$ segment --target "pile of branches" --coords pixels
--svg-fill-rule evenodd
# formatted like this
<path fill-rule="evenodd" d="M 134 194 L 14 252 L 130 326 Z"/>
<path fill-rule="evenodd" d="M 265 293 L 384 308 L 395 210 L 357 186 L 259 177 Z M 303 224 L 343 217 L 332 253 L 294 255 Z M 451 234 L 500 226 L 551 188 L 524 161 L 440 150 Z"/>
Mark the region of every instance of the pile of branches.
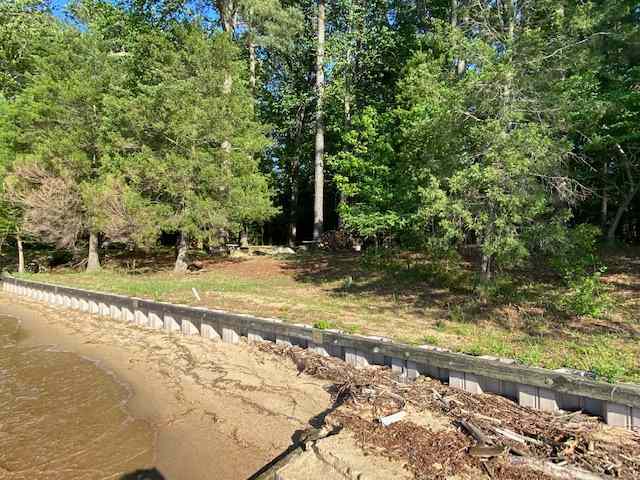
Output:
<path fill-rule="evenodd" d="M 335 417 L 357 434 L 363 443 L 388 455 L 405 461 L 418 478 L 442 478 L 473 468 L 481 468 L 492 478 L 564 478 L 589 479 L 606 477 L 613 478 L 640 478 L 640 437 L 637 433 L 613 430 L 603 431 L 604 426 L 599 419 L 580 412 L 556 414 L 525 408 L 508 399 L 493 394 L 475 395 L 450 387 L 438 381 L 423 377 L 410 384 L 399 381 L 387 367 L 355 368 L 338 359 L 319 356 L 308 350 L 263 342 L 257 348 L 291 359 L 300 372 L 331 382 L 331 392 L 336 403 L 371 409 L 375 417 L 388 415 L 404 409 L 408 404 L 418 411 L 429 410 L 448 417 L 456 428 L 453 432 L 433 432 L 427 427 L 401 422 L 386 428 L 357 414 L 336 412 Z"/>
<path fill-rule="evenodd" d="M 321 236 L 320 243 L 321 248 L 331 251 L 352 250 L 354 246 L 359 243 L 358 239 L 351 233 L 345 230 L 340 229 L 338 230 L 325 231 Z"/>

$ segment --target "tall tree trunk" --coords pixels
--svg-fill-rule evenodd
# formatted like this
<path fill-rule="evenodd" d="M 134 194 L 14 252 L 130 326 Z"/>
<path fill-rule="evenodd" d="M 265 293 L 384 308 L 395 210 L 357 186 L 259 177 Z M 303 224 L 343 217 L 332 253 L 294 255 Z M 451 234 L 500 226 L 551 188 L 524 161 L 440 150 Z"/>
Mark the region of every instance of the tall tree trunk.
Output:
<path fill-rule="evenodd" d="M 451 26 L 454 28 L 458 27 L 458 13 L 459 15 L 458 9 L 459 5 L 458 0 L 451 0 L 451 6 L 450 4 L 451 12 L 451 16 L 450 20 L 451 22 Z M 462 58 L 457 58 L 456 71 L 458 76 L 462 76 L 466 69 L 466 61 Z"/>
<path fill-rule="evenodd" d="M 248 35 L 249 39 L 248 44 L 250 63 L 249 62 L 250 70 L 250 85 L 252 94 L 255 102 L 256 96 L 256 86 L 257 82 L 256 77 L 256 68 L 257 64 L 256 51 L 256 46 L 253 40 L 251 30 Z M 240 237 L 240 248 L 247 250 L 249 249 L 249 245 L 248 228 L 246 224 L 243 224 L 241 228 Z"/>
<path fill-rule="evenodd" d="M 174 272 L 179 273 L 185 273 L 188 269 L 188 261 L 187 257 L 188 251 L 188 240 L 186 234 L 180 231 L 177 242 L 176 249 L 177 254 L 174 268 Z"/>
<path fill-rule="evenodd" d="M 458 0 L 451 0 L 450 6 L 451 10 L 450 21 L 451 19 L 451 26 L 455 28 L 458 24 Z"/>
<path fill-rule="evenodd" d="M 517 19 L 517 8 L 515 4 L 516 0 L 508 0 L 508 10 L 507 8 L 508 20 L 507 24 L 508 26 L 508 35 L 511 46 L 513 42 L 515 34 L 515 26 Z"/>
<path fill-rule="evenodd" d="M 18 252 L 18 273 L 24 273 L 25 269 L 24 253 L 23 244 L 22 238 L 20 234 L 17 234 L 16 237 Z"/>
<path fill-rule="evenodd" d="M 607 234 L 607 242 L 614 245 L 615 241 L 616 232 L 623 215 L 640 189 L 640 182 L 636 183 L 638 184 L 631 185 L 631 188 L 618 208 L 616 214 L 609 227 Z"/>
<path fill-rule="evenodd" d="M 220 16 L 220 20 L 224 31 L 228 33 L 233 34 L 236 26 L 237 6 L 235 0 L 215 0 L 214 3 L 217 9 Z"/>
<path fill-rule="evenodd" d="M 296 147 L 296 155 L 291 159 L 290 174 L 290 206 L 289 229 L 289 246 L 293 248 L 296 244 L 297 240 L 297 224 L 298 202 L 298 195 L 299 191 L 298 180 L 300 160 L 299 159 L 301 146 L 303 138 L 303 131 L 306 112 L 305 105 L 302 105 L 298 110 L 296 117 L 296 132 L 295 137 Z"/>
<path fill-rule="evenodd" d="M 603 234 L 606 230 L 608 221 L 608 178 L 607 180 L 608 172 L 608 165 L 606 160 L 603 165 L 602 176 L 602 190 L 601 213 L 601 226 Z"/>
<path fill-rule="evenodd" d="M 353 14 L 353 4 L 350 4 L 348 18 L 347 32 L 348 32 L 348 46 L 346 55 L 347 65 L 345 77 L 344 107 L 345 123 L 345 131 L 350 132 L 352 125 L 352 84 L 355 77 L 354 70 L 355 69 L 352 50 Z M 342 229 L 344 225 L 341 212 L 346 202 L 346 198 L 342 190 L 338 188 L 338 210 L 337 223 L 338 229 Z"/>
<path fill-rule="evenodd" d="M 90 232 L 89 237 L 89 247 L 88 252 L 87 271 L 91 272 L 99 270 L 101 267 L 99 259 L 98 246 L 98 235 L 94 232 Z"/>
<path fill-rule="evenodd" d="M 324 107 L 323 103 L 324 99 L 324 58 L 325 36 L 325 0 L 318 0 L 317 48 L 316 71 L 317 104 L 316 115 L 316 132 L 315 147 L 314 180 L 315 187 L 314 198 L 314 214 L 313 241 L 319 241 L 321 237 L 323 229 L 324 170 Z"/>
<path fill-rule="evenodd" d="M 299 159 L 296 157 L 292 159 L 291 165 L 290 192 L 290 210 L 288 243 L 290 247 L 295 247 L 297 240 L 297 224 L 298 202 L 298 181 Z"/>
<path fill-rule="evenodd" d="M 216 0 L 216 5 L 221 18 L 221 22 L 225 33 L 227 33 L 232 39 L 236 26 L 237 6 L 233 0 Z M 231 72 L 225 71 L 223 82 L 223 94 L 227 95 L 231 93 L 233 81 Z M 223 139 L 221 146 L 222 150 L 227 153 L 231 152 L 232 147 L 229 139 Z"/>
<path fill-rule="evenodd" d="M 250 84 L 254 97 L 256 93 L 256 69 L 257 65 L 256 50 L 256 44 L 251 39 L 248 46 L 249 50 L 249 54 L 250 64 L 249 62 L 250 70 Z"/>
<path fill-rule="evenodd" d="M 348 133 L 351 129 L 352 124 L 351 111 L 351 95 L 349 83 L 347 82 L 346 88 L 347 90 L 345 94 L 344 102 L 345 120 L 345 124 L 346 130 Z M 344 206 L 346 202 L 345 196 L 342 190 L 338 189 L 338 229 L 342 229 L 344 225 L 341 211 Z"/>

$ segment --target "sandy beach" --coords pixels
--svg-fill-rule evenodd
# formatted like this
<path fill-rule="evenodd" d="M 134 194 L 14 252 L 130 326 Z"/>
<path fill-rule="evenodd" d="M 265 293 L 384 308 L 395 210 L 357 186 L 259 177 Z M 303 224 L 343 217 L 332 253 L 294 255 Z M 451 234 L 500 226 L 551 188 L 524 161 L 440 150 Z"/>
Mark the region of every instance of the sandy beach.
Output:
<path fill-rule="evenodd" d="M 55 365 L 47 369 L 38 362 L 23 380 L 37 384 L 49 396 L 44 406 L 36 397 L 36 404 L 53 414 L 44 416 L 34 411 L 28 399 L 18 396 L 0 415 L 0 477 L 10 479 L 98 479 L 117 478 L 140 469 L 156 469 L 164 478 L 173 480 L 226 479 L 245 479 L 287 448 L 295 431 L 307 428 L 310 420 L 330 407 L 330 397 L 321 381 L 298 373 L 292 364 L 246 344 L 232 345 L 215 343 L 205 338 L 174 335 L 104 318 L 50 308 L 0 294 L 0 323 L 22 355 L 33 356 L 33 351 L 50 358 L 44 363 Z M 22 428 L 20 439 L 6 429 L 19 413 L 31 415 L 33 424 L 46 423 L 39 428 Z M 2 402 L 8 402 L 11 393 L 6 391 Z"/>

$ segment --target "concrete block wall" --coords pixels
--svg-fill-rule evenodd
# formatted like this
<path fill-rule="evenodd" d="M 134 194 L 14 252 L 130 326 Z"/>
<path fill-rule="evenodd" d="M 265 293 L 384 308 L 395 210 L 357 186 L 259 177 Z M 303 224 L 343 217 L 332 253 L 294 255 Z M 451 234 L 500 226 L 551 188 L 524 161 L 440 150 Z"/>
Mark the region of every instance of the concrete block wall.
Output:
<path fill-rule="evenodd" d="M 401 381 L 408 382 L 415 381 L 420 375 L 426 371 L 424 367 L 419 365 L 412 361 L 396 357 L 392 357 L 390 361 L 392 373 L 398 377 Z"/>
<path fill-rule="evenodd" d="M 386 338 L 349 335 L 337 330 L 320 330 L 304 325 L 291 325 L 276 319 L 262 318 L 208 309 L 176 305 L 16 279 L 6 276 L 2 278 L 2 289 L 6 292 L 46 303 L 55 308 L 66 308 L 175 333 L 200 336 L 227 343 L 237 343 L 245 336 L 249 342 L 268 341 L 284 345 L 295 345 L 307 348 L 320 355 L 337 357 L 358 368 L 366 368 L 373 365 L 387 365 L 400 381 L 412 382 L 422 375 L 448 382 L 451 386 L 474 394 L 493 393 L 507 397 L 529 408 L 550 412 L 582 410 L 601 417 L 610 425 L 640 430 L 640 386 L 624 384 L 613 385 L 591 379 L 587 373 L 562 369 L 554 371 L 518 365 L 512 360 L 489 357 L 478 357 L 455 353 L 439 347 L 426 345 L 415 347 L 396 343 Z"/>

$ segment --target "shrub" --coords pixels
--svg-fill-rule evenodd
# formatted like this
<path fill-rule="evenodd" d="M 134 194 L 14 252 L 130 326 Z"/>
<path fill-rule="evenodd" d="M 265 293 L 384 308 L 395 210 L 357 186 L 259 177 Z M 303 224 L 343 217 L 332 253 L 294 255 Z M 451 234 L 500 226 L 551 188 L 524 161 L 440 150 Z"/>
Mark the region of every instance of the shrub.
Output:
<path fill-rule="evenodd" d="M 476 284 L 476 292 L 481 301 L 496 301 L 506 303 L 520 301 L 522 296 L 515 281 L 507 275 L 504 275 L 487 282 L 482 282 L 478 281 Z"/>
<path fill-rule="evenodd" d="M 563 278 L 569 290 L 561 296 L 560 303 L 564 310 L 579 315 L 587 315 L 595 317 L 599 317 L 605 314 L 611 303 L 606 287 L 601 280 L 601 275 L 606 271 L 606 267 L 602 265 L 597 253 L 598 240 L 601 236 L 601 230 L 597 227 L 587 224 L 581 224 L 572 229 L 567 229 L 562 237 L 551 261 L 552 266 Z"/>
<path fill-rule="evenodd" d="M 601 231 L 598 227 L 588 224 L 580 224 L 574 228 L 565 230 L 559 241 L 555 246 L 551 263 L 554 269 L 560 273 L 567 282 L 574 280 L 599 271 L 601 267 L 597 252 L 598 241 L 601 236 Z"/>
<path fill-rule="evenodd" d="M 375 247 L 373 248 L 367 248 L 362 255 L 362 265 L 373 270 L 389 270 L 398 266 L 399 251 L 395 249 Z"/>
<path fill-rule="evenodd" d="M 437 336 L 431 335 L 425 335 L 422 340 L 425 344 L 432 345 L 436 346 L 440 344 L 440 340 Z"/>
<path fill-rule="evenodd" d="M 611 300 L 606 287 L 601 280 L 601 275 L 605 270 L 604 266 L 598 271 L 587 275 L 583 275 L 569 280 L 569 291 L 562 297 L 561 302 L 562 306 L 567 310 L 579 315 L 587 315 L 595 317 L 600 317 L 605 313 L 610 306 Z"/>
<path fill-rule="evenodd" d="M 337 328 L 333 322 L 326 320 L 321 320 L 316 322 L 313 325 L 314 328 L 322 330 L 331 329 Z"/>

